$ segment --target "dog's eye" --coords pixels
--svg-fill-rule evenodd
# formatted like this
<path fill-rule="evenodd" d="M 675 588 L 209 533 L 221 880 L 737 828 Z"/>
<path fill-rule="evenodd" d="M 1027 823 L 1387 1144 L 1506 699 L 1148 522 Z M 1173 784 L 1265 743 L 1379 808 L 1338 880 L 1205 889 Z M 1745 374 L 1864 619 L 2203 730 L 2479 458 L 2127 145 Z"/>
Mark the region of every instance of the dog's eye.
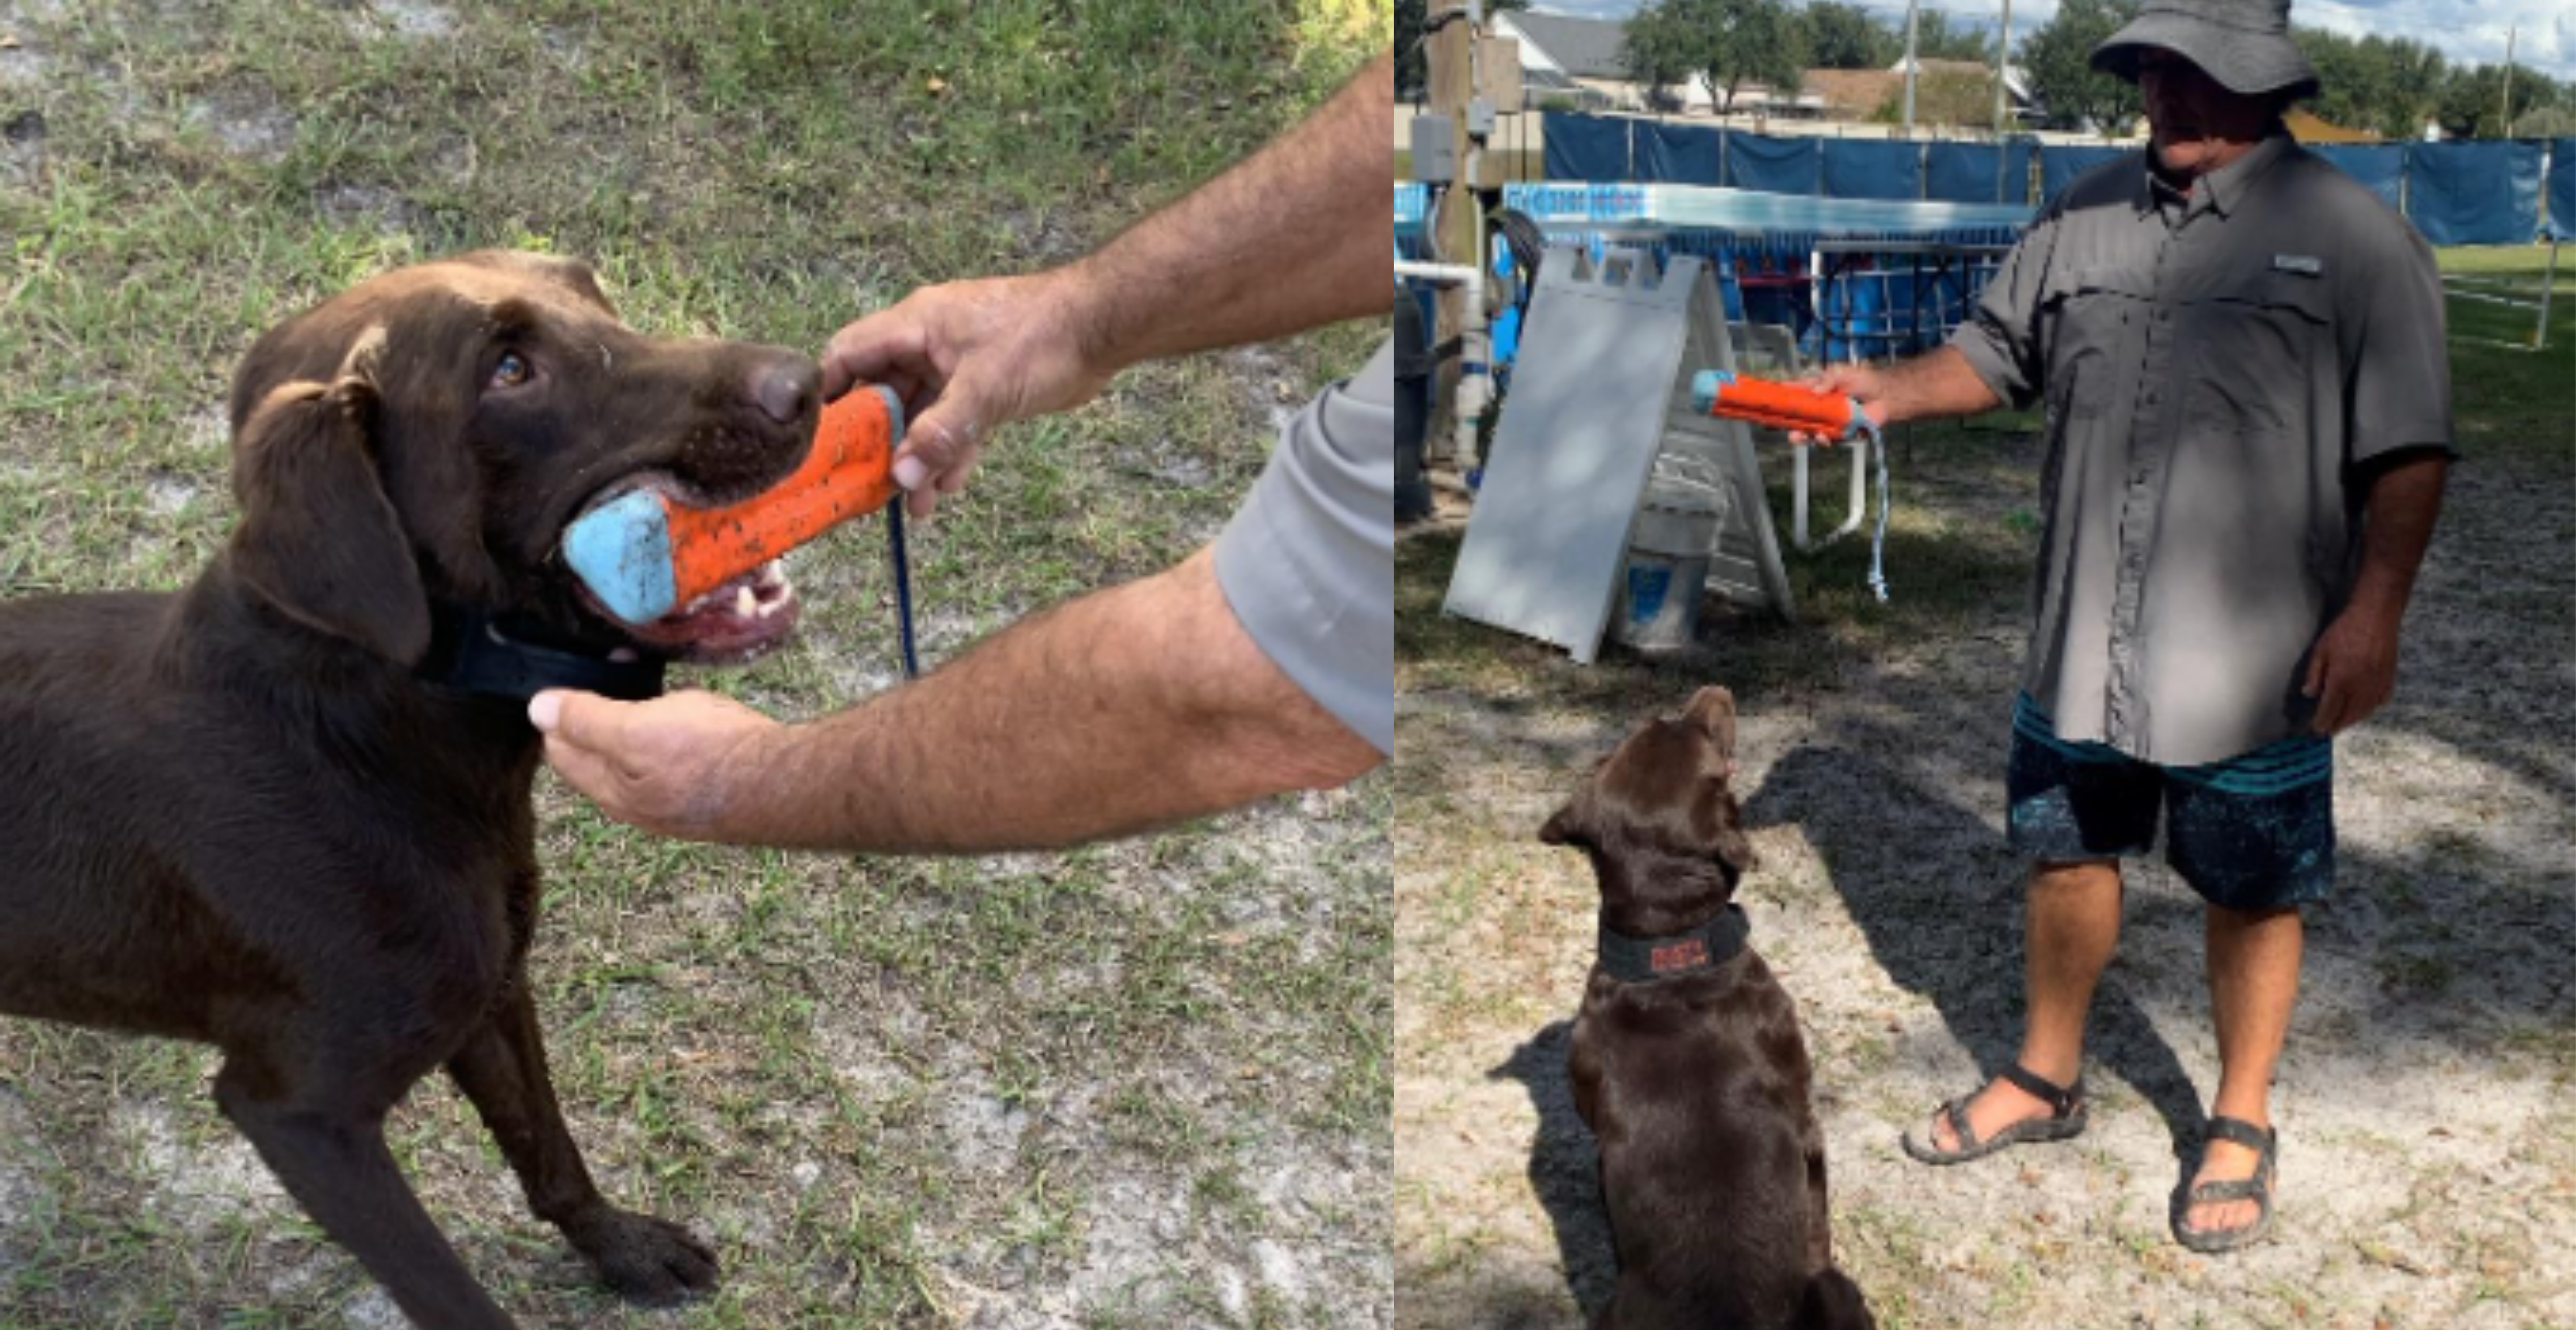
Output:
<path fill-rule="evenodd" d="M 490 386 L 502 388 L 516 387 L 525 384 L 533 375 L 533 368 L 524 356 L 514 351 L 504 353 L 497 363 L 489 380 Z"/>

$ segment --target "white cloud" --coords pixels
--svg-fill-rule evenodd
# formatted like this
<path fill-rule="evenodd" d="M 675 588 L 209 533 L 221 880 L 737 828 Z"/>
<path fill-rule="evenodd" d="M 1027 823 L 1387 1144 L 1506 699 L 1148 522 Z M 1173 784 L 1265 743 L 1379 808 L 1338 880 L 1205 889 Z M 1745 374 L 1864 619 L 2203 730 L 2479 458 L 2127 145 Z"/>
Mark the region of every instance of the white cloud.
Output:
<path fill-rule="evenodd" d="M 2456 63 L 2494 64 L 2503 61 L 2508 29 L 2516 30 L 2513 58 L 2518 68 L 2534 69 L 2561 81 L 2576 80 L 2576 8 L 2566 0 L 2294 0 L 2292 15 L 2296 23 L 2354 36 L 2414 37 L 2435 47 Z M 1603 18 L 1622 17 L 1640 7 L 1640 0 L 1540 0 L 1537 10 Z M 1926 0 L 1926 7 L 1945 10 L 1957 21 L 1992 22 L 2000 18 L 2001 0 Z M 2025 35 L 2054 14 L 2057 0 L 2014 0 L 2012 18 L 2016 35 Z M 1859 0 L 1867 8 L 1901 21 L 1903 0 Z"/>

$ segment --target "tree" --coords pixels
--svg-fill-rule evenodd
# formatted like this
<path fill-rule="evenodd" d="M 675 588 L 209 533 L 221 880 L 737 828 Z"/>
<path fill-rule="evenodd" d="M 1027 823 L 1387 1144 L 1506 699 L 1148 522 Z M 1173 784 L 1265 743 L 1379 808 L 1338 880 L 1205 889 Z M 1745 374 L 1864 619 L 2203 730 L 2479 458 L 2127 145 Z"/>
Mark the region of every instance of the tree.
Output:
<path fill-rule="evenodd" d="M 2441 84 L 2435 114 L 2447 138 L 2503 137 L 2505 128 L 2498 120 L 2502 111 L 2503 71 L 2499 64 L 2452 68 Z"/>
<path fill-rule="evenodd" d="M 1696 65 L 1701 37 L 1675 5 L 1659 4 L 1636 12 L 1626 23 L 1622 57 L 1632 80 L 1645 88 L 1650 102 L 1662 106 L 1669 98 L 1668 90 L 1686 85 Z"/>
<path fill-rule="evenodd" d="M 2317 29 L 2293 28 L 2293 37 L 2317 72 L 2322 90 L 2314 100 L 2315 113 L 2331 123 L 2388 136 L 2408 137 L 2412 133 L 2390 122 L 2403 116 L 2397 110 L 2393 67 L 2383 54 L 2372 54 L 2356 39 Z"/>
<path fill-rule="evenodd" d="M 1916 50 L 1917 58 L 1974 61 L 1991 65 L 1994 60 L 1994 38 L 1980 28 L 1964 24 L 1954 28 L 1947 13 L 1938 9 L 1920 8 L 1917 14 Z M 1901 16 L 1896 31 L 1898 54 L 1902 54 L 1903 32 Z"/>
<path fill-rule="evenodd" d="M 2517 109 L 2512 135 L 2524 138 L 2552 138 L 2576 136 L 2576 110 L 2563 106 L 2552 106 L 2525 111 Z"/>
<path fill-rule="evenodd" d="M 1857 4 L 1833 0 L 1815 0 L 1803 11 L 1812 66 L 1816 68 L 1883 70 L 1897 61 L 1902 53 L 1901 36 Z"/>
<path fill-rule="evenodd" d="M 2437 104 L 2449 72 L 2447 58 L 2434 47 L 2411 38 L 2386 39 L 2373 34 L 2362 42 L 2365 58 L 2383 62 L 2389 102 L 2381 117 L 2380 132 L 2389 137 L 2413 139 L 2420 135 L 2425 124 L 2437 117 Z"/>
<path fill-rule="evenodd" d="M 2088 123 L 2106 135 L 2117 131 L 2143 110 L 2137 87 L 2127 81 L 2090 68 L 2091 51 L 2137 15 L 2141 0 L 2063 0 L 2054 16 L 2020 43 L 2019 63 L 2028 76 L 2032 92 L 2057 122 L 2071 126 Z"/>
<path fill-rule="evenodd" d="M 1803 25 L 1782 0 L 1658 0 L 1628 20 L 1625 59 L 1633 77 L 1656 92 L 1685 82 L 1691 73 L 1700 74 L 1720 100 L 1720 113 L 1732 112 L 1735 98 L 1747 83 L 1762 83 L 1780 93 L 1792 93 L 1800 86 L 1808 55 Z"/>
<path fill-rule="evenodd" d="M 1922 72 L 1917 79 L 1915 117 L 1918 124 L 1984 128 L 1993 124 L 1993 76 L 1992 72 L 1944 68 Z M 1880 123 L 1902 123 L 1902 92 L 1892 94 L 1875 112 L 1873 118 Z"/>

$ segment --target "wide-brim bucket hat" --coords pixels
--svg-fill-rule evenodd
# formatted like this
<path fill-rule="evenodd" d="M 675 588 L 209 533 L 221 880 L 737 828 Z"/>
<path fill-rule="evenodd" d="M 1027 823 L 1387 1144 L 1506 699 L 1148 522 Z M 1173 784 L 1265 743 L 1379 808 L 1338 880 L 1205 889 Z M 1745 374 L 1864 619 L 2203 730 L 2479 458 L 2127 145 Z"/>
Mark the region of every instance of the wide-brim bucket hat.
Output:
<path fill-rule="evenodd" d="M 2248 96 L 2292 89 L 2293 98 L 2315 95 L 2320 89 L 2316 72 L 2289 35 L 2290 0 L 2148 0 L 2137 17 L 2094 49 L 2090 58 L 2091 67 L 2135 83 L 2139 49 L 2158 46 L 2184 57 L 2229 91 Z"/>

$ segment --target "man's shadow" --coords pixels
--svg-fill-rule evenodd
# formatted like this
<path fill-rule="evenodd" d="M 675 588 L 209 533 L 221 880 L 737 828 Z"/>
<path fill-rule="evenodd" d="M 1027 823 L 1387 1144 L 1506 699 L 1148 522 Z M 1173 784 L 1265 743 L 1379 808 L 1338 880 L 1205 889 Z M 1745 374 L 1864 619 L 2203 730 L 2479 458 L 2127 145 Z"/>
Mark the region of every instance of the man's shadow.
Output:
<path fill-rule="evenodd" d="M 1794 825 L 1807 837 L 1885 974 L 1902 987 L 1931 1001 L 1953 1038 L 1969 1050 L 1987 1079 L 2017 1058 L 2024 1011 L 2023 909 L 2029 865 L 1952 792 L 1923 787 L 1874 753 L 1904 751 L 1903 735 L 1872 735 L 1867 744 L 1803 744 L 1778 759 L 1745 806 L 1747 827 Z M 2097 987 L 2086 1027 L 2087 1076 L 2108 1073 L 2146 1099 L 2167 1123 L 2178 1159 L 2197 1146 L 2204 1116 L 2191 1078 L 2126 983 L 2123 964 L 2116 957 Z M 2186 935 L 2191 965 L 2198 968 L 2201 912 L 2197 904 L 2144 896 L 2132 887 L 2124 902 L 2121 955 L 2171 955 L 2172 934 Z M 1935 1104 L 1925 1103 L 1918 1118 L 1927 1121 Z"/>

